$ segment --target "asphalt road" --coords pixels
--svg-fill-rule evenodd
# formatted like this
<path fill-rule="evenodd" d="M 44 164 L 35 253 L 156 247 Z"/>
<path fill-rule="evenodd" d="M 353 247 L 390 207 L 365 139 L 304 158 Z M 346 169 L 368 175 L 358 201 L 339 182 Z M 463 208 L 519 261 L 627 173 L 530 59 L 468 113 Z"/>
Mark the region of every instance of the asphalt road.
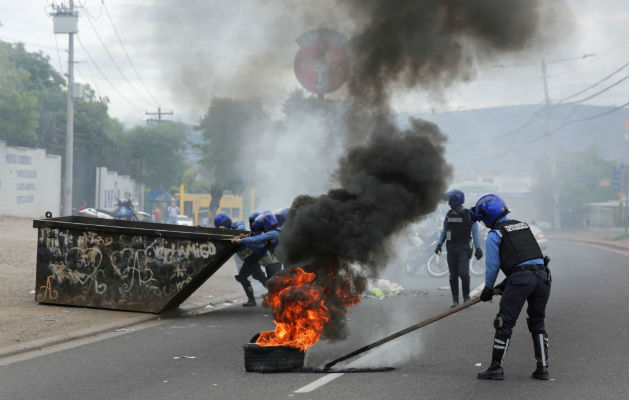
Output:
<path fill-rule="evenodd" d="M 493 332 L 492 323 L 499 302 L 478 304 L 397 340 L 352 363 L 354 367 L 396 366 L 394 370 L 385 372 L 332 374 L 314 373 L 259 374 L 244 372 L 242 347 L 254 333 L 274 326 L 266 310 L 261 308 L 245 309 L 238 305 L 195 316 L 165 321 L 161 325 L 128 333 L 118 333 L 104 340 L 0 367 L 0 399 L 272 399 L 289 398 L 368 399 L 401 398 L 444 399 L 628 399 L 628 257 L 617 252 L 558 241 L 550 243 L 547 253 L 552 256 L 553 282 L 547 320 L 550 346 L 551 381 L 536 381 L 528 378 L 535 366 L 532 341 L 521 314 L 505 364 L 506 381 L 478 381 L 475 375 L 489 363 Z M 446 309 L 450 303 L 450 294 L 436 288 L 447 284 L 447 280 L 419 276 L 406 279 L 402 286 L 417 288 L 384 300 L 366 299 L 348 315 L 348 339 L 334 343 L 322 341 L 307 352 L 307 365 L 316 367 L 364 345 Z"/>

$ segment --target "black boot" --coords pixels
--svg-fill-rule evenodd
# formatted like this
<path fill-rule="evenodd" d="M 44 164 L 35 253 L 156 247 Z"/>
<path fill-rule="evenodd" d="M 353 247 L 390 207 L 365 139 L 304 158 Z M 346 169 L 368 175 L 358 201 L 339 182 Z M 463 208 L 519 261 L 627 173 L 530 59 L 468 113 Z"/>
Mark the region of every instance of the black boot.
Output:
<path fill-rule="evenodd" d="M 462 289 L 463 301 L 464 303 L 469 301 L 470 299 L 470 278 L 471 277 L 467 276 L 465 277 L 461 277 L 462 283 Z"/>
<path fill-rule="evenodd" d="M 535 356 L 537 364 L 536 370 L 532 373 L 531 378 L 535 379 L 544 380 L 549 380 L 548 365 L 548 337 L 546 333 L 537 333 L 532 335 L 534 346 Z"/>
<path fill-rule="evenodd" d="M 239 278 L 239 275 L 236 275 L 235 278 L 238 282 L 240 282 L 243 287 L 248 299 L 248 301 L 242 305 L 244 306 L 242 307 L 249 307 L 256 306 L 256 302 L 254 294 L 253 288 L 250 282 L 247 278 Z"/>
<path fill-rule="evenodd" d="M 451 308 L 457 307 L 459 305 L 459 301 L 457 297 L 455 297 L 452 299 L 452 303 Z"/>
<path fill-rule="evenodd" d="M 491 364 L 488 369 L 478 374 L 478 379 L 493 380 L 504 380 L 504 375 L 502 366 L 503 364 L 503 360 L 507 352 L 509 345 L 510 337 L 497 332 L 495 333 Z"/>

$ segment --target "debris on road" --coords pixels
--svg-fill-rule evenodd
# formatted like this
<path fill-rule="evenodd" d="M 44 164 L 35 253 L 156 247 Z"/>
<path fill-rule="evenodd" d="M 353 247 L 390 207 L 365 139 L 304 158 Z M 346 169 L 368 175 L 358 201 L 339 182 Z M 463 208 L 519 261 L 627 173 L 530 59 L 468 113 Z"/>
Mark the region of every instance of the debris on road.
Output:
<path fill-rule="evenodd" d="M 373 279 L 368 281 L 367 293 L 366 297 L 370 298 L 374 298 L 383 299 L 384 297 L 397 295 L 404 291 L 404 288 L 400 284 L 390 281 L 386 279 Z"/>

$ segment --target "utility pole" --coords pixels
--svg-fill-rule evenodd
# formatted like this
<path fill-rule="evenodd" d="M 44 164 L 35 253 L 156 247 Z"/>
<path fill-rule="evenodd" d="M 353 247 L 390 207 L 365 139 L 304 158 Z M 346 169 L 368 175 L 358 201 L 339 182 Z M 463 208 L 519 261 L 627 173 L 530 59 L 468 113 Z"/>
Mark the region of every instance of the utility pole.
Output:
<path fill-rule="evenodd" d="M 73 171 L 74 127 L 73 126 L 73 95 L 74 77 L 73 73 L 74 57 L 73 35 L 78 32 L 78 14 L 74 8 L 74 0 L 69 0 L 69 7 L 67 8 L 63 5 L 55 7 L 56 12 L 52 14 L 54 18 L 54 34 L 69 34 L 68 62 L 67 112 L 66 133 L 65 146 L 64 169 L 63 212 L 64 215 L 71 215 L 72 211 Z"/>
<path fill-rule="evenodd" d="M 549 96 L 548 90 L 546 66 L 546 62 L 543 58 L 541 61 L 541 68 L 544 86 L 545 98 L 545 109 L 546 121 L 545 136 L 546 136 L 551 168 L 552 186 L 553 209 L 554 221 L 554 229 L 561 229 L 561 222 L 559 206 L 559 192 L 558 187 L 559 183 L 555 147 L 552 134 L 551 103 Z"/>
<path fill-rule="evenodd" d="M 146 121 L 149 123 L 157 122 L 159 124 L 163 123 L 162 122 L 162 116 L 165 115 L 173 115 L 173 111 L 166 112 L 162 112 L 160 107 L 158 107 L 158 111 L 156 112 L 145 112 L 145 115 L 149 115 L 153 116 L 157 115 L 157 121 L 155 118 L 151 118 Z"/>

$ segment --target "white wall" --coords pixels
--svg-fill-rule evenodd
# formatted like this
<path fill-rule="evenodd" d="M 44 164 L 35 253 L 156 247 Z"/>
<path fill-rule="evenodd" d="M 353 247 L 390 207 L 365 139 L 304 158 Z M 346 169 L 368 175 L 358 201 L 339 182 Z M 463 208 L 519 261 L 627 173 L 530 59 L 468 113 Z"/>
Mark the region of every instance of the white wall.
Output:
<path fill-rule="evenodd" d="M 144 189 L 143 185 L 136 182 L 130 177 L 126 175 L 119 175 L 114 171 L 110 171 L 105 167 L 96 167 L 96 183 L 95 208 L 102 209 L 110 209 L 116 206 L 118 200 L 125 200 L 130 197 L 137 205 L 136 210 L 143 211 Z"/>
<path fill-rule="evenodd" d="M 60 216 L 61 200 L 61 171 L 62 159 L 60 155 L 47 155 L 44 149 L 39 149 L 7 146 L 5 141 L 0 141 L 0 214 L 36 218 L 42 217 L 46 211 L 51 211 L 54 217 Z"/>

